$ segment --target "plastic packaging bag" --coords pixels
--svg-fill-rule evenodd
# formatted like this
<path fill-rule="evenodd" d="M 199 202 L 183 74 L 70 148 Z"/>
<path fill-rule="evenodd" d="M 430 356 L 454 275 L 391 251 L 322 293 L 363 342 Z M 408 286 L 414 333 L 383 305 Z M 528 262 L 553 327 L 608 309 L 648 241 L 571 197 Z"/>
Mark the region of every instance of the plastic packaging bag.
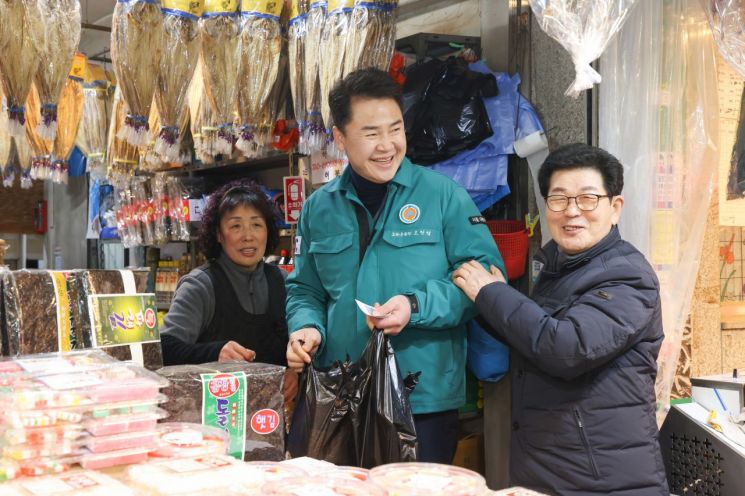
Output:
<path fill-rule="evenodd" d="M 620 30 L 636 0 L 530 0 L 530 5 L 539 25 L 544 32 L 563 46 L 570 54 L 575 66 L 576 78 L 566 91 L 565 95 L 577 98 L 581 92 L 601 82 L 601 76 L 589 65 L 603 53 L 608 43 L 615 33 Z"/>
<path fill-rule="evenodd" d="M 87 68 L 88 73 L 84 86 L 83 95 L 83 113 L 78 134 L 76 140 L 76 144 L 87 157 L 87 168 L 93 177 L 99 179 L 106 176 L 105 159 L 107 135 L 110 114 L 108 109 L 109 101 L 108 82 L 102 67 L 89 64 Z"/>
<path fill-rule="evenodd" d="M 726 61 L 745 78 L 745 51 L 742 47 L 745 43 L 745 32 L 743 28 L 745 21 L 745 0 L 700 0 L 707 15 L 711 27 L 712 33 L 720 52 Z"/>
<path fill-rule="evenodd" d="M 309 366 L 302 378 L 300 395 L 293 419 L 287 447 L 293 457 L 308 456 L 342 465 L 350 465 L 368 468 L 382 464 L 416 460 L 416 435 L 408 397 L 415 384 L 418 373 L 402 380 L 391 344 L 382 332 L 376 331 L 371 336 L 359 360 L 353 363 L 348 360 L 324 371 Z"/>

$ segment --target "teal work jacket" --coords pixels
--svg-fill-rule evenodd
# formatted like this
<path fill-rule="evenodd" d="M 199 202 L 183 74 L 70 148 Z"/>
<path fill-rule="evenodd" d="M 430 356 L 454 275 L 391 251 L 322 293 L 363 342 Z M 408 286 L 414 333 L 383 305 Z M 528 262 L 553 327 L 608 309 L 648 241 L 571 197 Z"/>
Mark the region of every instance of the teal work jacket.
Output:
<path fill-rule="evenodd" d="M 465 400 L 466 322 L 476 315 L 475 306 L 451 280 L 451 273 L 463 262 L 476 259 L 486 267 L 492 264 L 504 271 L 502 259 L 481 214 L 465 190 L 448 177 L 404 160 L 388 188 L 387 195 L 376 220 L 369 214 L 358 198 L 347 171 L 311 195 L 303 206 L 295 242 L 295 269 L 288 278 L 287 316 L 290 333 L 305 327 L 317 327 L 322 337 L 322 343 L 314 359 L 315 366 L 326 367 L 349 356 L 354 360 L 359 357 L 370 335 L 364 316 L 355 303 L 355 299 L 371 305 L 377 302 L 382 304 L 395 295 L 414 295 L 418 304 L 418 310 L 400 334 L 391 338 L 402 375 L 421 370 L 420 381 L 410 398 L 413 412 L 417 414 L 443 411 L 458 408 Z M 360 229 L 354 204 L 361 205 L 373 235 L 360 263 Z"/>

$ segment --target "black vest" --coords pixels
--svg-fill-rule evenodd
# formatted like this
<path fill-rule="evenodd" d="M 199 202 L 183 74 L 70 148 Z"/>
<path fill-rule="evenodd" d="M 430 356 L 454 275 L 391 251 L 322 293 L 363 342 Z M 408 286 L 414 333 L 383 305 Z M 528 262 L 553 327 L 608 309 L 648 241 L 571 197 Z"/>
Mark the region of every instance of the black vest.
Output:
<path fill-rule="evenodd" d="M 256 362 L 286 366 L 286 351 L 288 336 L 285 309 L 286 290 L 284 280 L 278 268 L 267 264 L 263 265 L 267 281 L 269 295 L 267 312 L 259 315 L 249 313 L 242 307 L 234 289 L 223 268 L 217 263 L 212 262 L 205 270 L 211 279 L 215 298 L 214 315 L 207 329 L 199 337 L 198 342 L 235 341 L 247 348 L 256 352 Z"/>

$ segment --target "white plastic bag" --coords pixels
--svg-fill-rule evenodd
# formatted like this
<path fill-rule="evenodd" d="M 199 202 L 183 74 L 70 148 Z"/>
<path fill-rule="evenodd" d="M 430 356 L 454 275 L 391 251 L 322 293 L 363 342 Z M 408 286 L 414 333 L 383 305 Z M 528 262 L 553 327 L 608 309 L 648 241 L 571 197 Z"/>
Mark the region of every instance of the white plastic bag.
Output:
<path fill-rule="evenodd" d="M 530 0 L 530 5 L 538 23 L 543 31 L 562 45 L 570 54 L 575 66 L 576 78 L 564 94 L 577 98 L 581 92 L 601 82 L 601 76 L 589 65 L 602 54 L 611 38 L 623 25 L 628 13 L 633 6 L 636 0 Z"/>

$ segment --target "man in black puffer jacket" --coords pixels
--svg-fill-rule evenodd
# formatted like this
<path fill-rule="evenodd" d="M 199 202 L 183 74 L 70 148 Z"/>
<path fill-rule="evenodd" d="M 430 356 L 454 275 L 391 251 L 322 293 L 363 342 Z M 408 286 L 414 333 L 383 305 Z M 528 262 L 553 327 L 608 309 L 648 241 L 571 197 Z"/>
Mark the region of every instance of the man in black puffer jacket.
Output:
<path fill-rule="evenodd" d="M 581 144 L 563 146 L 548 156 L 539 173 L 539 186 L 547 206 L 546 219 L 553 238 L 536 257 L 544 264 L 531 299 L 507 285 L 498 269 L 488 272 L 476 263 L 463 264 L 453 275 L 454 281 L 476 304 L 495 336 L 513 347 L 512 362 L 513 393 L 510 471 L 512 483 L 550 494 L 649 496 L 669 495 L 659 443 L 655 414 L 656 361 L 663 339 L 658 279 L 650 265 L 635 247 L 621 239 L 617 226 L 623 204 L 623 168 L 616 158 L 601 149 Z"/>

